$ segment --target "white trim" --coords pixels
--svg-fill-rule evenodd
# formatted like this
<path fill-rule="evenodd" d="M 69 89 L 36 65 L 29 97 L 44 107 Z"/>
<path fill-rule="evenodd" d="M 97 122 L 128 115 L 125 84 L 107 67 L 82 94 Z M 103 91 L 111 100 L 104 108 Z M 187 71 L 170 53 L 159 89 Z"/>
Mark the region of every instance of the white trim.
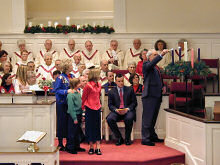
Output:
<path fill-rule="evenodd" d="M 114 0 L 114 25 L 115 31 L 119 33 L 119 32 L 122 33 L 120 32 L 125 32 L 127 31 L 126 26 L 126 0 Z"/>
<path fill-rule="evenodd" d="M 15 33 L 23 33 L 25 26 L 25 0 L 12 0 L 12 32 Z"/>

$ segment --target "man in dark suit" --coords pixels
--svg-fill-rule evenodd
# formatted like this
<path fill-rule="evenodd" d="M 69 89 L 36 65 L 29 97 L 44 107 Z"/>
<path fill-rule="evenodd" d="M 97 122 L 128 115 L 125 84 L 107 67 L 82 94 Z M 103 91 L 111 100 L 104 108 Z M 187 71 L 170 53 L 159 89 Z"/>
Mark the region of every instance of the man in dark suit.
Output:
<path fill-rule="evenodd" d="M 107 71 L 106 74 L 107 74 L 107 78 L 108 82 L 105 84 L 103 86 L 105 90 L 105 94 L 106 92 L 107 94 L 110 89 L 111 88 L 116 86 L 116 83 L 114 81 L 114 73 L 111 71 Z"/>
<path fill-rule="evenodd" d="M 135 120 L 136 112 L 137 101 L 135 93 L 134 94 L 133 88 L 125 86 L 124 85 L 124 79 L 123 75 L 119 74 L 115 76 L 117 86 L 110 90 L 108 94 L 108 104 L 109 108 L 111 111 L 107 117 L 107 121 L 109 126 L 117 139 L 116 145 L 118 146 L 124 143 L 124 140 L 118 128 L 117 123 L 118 121 L 123 120 L 124 120 L 125 126 L 125 142 L 126 146 L 131 144 L 130 137 L 133 125 L 133 121 Z"/>
<path fill-rule="evenodd" d="M 157 118 L 159 112 L 160 106 L 162 99 L 162 95 L 163 83 L 160 72 L 159 68 L 156 65 L 163 57 L 168 51 L 169 50 L 163 50 L 161 54 L 159 56 L 157 51 L 153 50 L 149 51 L 148 50 L 147 57 L 148 61 L 144 62 L 143 65 L 144 85 L 144 89 L 142 93 L 142 102 L 143 106 L 142 121 L 142 144 L 144 145 L 153 146 L 156 144 L 153 142 L 163 142 L 163 140 L 158 138 L 154 128 Z"/>

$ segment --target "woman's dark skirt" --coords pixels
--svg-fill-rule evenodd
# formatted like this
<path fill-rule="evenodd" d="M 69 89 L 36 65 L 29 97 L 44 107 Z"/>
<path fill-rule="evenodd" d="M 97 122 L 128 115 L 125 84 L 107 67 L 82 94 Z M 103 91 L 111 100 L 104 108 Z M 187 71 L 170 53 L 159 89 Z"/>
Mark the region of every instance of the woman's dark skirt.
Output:
<path fill-rule="evenodd" d="M 86 138 L 88 142 L 93 142 L 100 141 L 101 139 L 101 114 L 100 109 L 98 110 L 93 110 L 87 107 L 84 108 L 86 109 L 85 116 L 85 132 Z"/>
<path fill-rule="evenodd" d="M 67 137 L 68 125 L 68 116 L 67 112 L 68 106 L 67 104 L 56 103 L 56 109 L 57 125 L 57 135 L 58 139 L 66 138 Z"/>

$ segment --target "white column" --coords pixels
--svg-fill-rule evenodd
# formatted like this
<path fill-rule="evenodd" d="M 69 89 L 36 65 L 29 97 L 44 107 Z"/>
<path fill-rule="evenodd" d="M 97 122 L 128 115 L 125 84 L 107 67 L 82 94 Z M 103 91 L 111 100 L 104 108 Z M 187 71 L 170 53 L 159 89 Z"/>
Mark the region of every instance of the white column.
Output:
<path fill-rule="evenodd" d="M 12 33 L 23 33 L 25 26 L 25 22 L 26 14 L 25 16 L 26 11 L 25 6 L 25 1 L 27 0 L 12 0 Z"/>
<path fill-rule="evenodd" d="M 127 31 L 126 26 L 126 0 L 114 0 L 114 27 L 115 31 L 119 33 L 124 32 L 126 32 Z"/>

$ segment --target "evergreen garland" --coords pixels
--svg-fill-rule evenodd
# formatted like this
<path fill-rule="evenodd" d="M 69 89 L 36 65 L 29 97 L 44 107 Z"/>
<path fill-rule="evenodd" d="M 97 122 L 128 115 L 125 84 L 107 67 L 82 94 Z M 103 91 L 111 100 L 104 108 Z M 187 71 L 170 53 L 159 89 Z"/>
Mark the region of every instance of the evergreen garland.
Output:
<path fill-rule="evenodd" d="M 164 73 L 167 75 L 172 76 L 178 76 L 176 77 L 185 76 L 196 76 L 194 75 L 201 76 L 208 76 L 211 72 L 208 66 L 202 61 L 196 62 L 194 63 L 194 67 L 192 68 L 190 60 L 189 62 L 182 61 L 178 61 L 173 64 L 171 62 L 169 65 L 165 67 Z"/>
<path fill-rule="evenodd" d="M 100 26 L 98 25 L 94 27 L 90 25 L 84 25 L 81 27 L 77 29 L 77 26 L 75 25 L 69 25 L 71 26 L 63 25 L 60 24 L 56 26 L 56 28 L 52 26 L 50 27 L 42 27 L 42 28 L 38 25 L 30 27 L 26 26 L 24 30 L 24 33 L 33 33 L 31 34 L 38 33 L 62 33 L 66 34 L 69 33 L 92 33 L 90 34 L 97 33 L 95 34 L 104 33 L 110 34 L 116 31 L 114 29 L 113 27 L 105 26 Z"/>

